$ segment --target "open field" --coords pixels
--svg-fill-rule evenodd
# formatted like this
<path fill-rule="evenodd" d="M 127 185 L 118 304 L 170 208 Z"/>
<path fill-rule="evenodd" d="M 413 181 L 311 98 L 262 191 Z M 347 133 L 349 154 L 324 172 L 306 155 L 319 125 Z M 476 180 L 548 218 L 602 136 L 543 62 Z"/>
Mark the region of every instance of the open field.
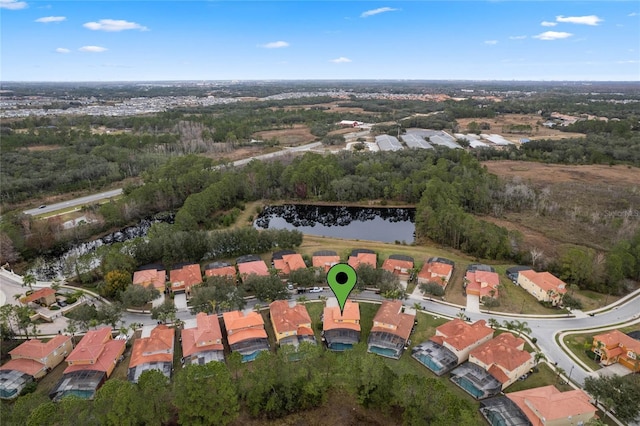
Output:
<path fill-rule="evenodd" d="M 263 131 L 255 133 L 252 135 L 255 139 L 267 141 L 273 138 L 277 139 L 281 145 L 288 146 L 295 146 L 313 142 L 318 138 L 309 131 L 308 126 L 298 124 L 288 128 L 284 129 Z"/>
<path fill-rule="evenodd" d="M 461 131 L 467 132 L 469 123 L 474 121 L 477 123 L 487 123 L 491 126 L 489 130 L 482 130 L 482 133 L 494 133 L 502 135 L 507 139 L 517 141 L 521 138 L 550 139 L 560 139 L 584 137 L 586 135 L 579 133 L 562 132 L 555 129 L 550 129 L 542 125 L 545 120 L 538 115 L 530 114 L 502 114 L 497 115 L 493 118 L 463 118 L 457 119 Z M 509 133 L 509 125 L 527 125 L 531 126 L 531 131 L 520 133 Z"/>

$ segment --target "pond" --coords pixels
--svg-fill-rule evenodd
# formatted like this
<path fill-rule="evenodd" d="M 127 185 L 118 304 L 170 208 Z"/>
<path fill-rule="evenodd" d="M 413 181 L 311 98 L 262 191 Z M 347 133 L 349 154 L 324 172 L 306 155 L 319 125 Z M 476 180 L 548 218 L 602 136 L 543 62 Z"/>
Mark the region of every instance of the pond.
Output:
<path fill-rule="evenodd" d="M 266 207 L 254 222 L 254 227 L 261 229 L 282 229 L 297 230 L 305 234 L 348 239 L 368 240 L 384 242 L 403 242 L 409 244 L 414 241 L 415 223 L 415 208 L 374 208 L 331 206 L 297 205 L 290 205 L 270 206 Z"/>

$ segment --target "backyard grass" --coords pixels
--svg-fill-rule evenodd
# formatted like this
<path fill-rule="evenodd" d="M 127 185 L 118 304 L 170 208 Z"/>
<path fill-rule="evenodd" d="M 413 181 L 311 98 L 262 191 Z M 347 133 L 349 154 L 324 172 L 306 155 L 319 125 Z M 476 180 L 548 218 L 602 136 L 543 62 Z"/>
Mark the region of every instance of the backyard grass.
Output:
<path fill-rule="evenodd" d="M 540 363 L 538 366 L 538 371 L 531 374 L 523 381 L 517 381 L 506 389 L 506 393 L 519 391 L 529 389 L 550 385 L 553 385 L 561 391 L 568 391 L 573 389 L 570 385 L 560 383 L 564 379 L 559 378 L 555 371 L 545 363 Z"/>

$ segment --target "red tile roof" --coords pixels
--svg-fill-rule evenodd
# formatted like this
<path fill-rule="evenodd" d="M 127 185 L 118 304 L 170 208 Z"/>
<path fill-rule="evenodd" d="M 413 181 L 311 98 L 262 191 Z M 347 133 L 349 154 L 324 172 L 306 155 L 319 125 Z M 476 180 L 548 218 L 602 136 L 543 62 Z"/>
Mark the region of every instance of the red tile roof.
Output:
<path fill-rule="evenodd" d="M 39 290 L 35 291 L 30 295 L 26 297 L 25 302 L 25 303 L 29 303 L 37 300 L 51 295 L 55 295 L 55 290 L 51 289 L 53 288 L 46 287 Z"/>
<path fill-rule="evenodd" d="M 109 327 L 103 327 L 99 329 L 88 331 L 65 360 L 70 363 L 77 362 L 84 362 L 88 363 L 92 361 L 95 363 L 105 349 L 105 344 L 112 339 L 112 329 Z"/>
<path fill-rule="evenodd" d="M 489 367 L 489 372 L 493 374 L 491 367 L 495 366 L 507 371 L 513 371 L 524 364 L 530 361 L 532 357 L 530 353 L 519 348 L 524 348 L 524 340 L 516 337 L 510 333 L 503 333 L 471 351 L 469 356 L 475 358 Z M 507 375 L 501 376 L 498 374 L 496 378 L 504 383 L 509 379 L 503 380 Z"/>
<path fill-rule="evenodd" d="M 386 332 L 400 336 L 404 339 L 408 339 L 414 324 L 415 317 L 416 316 L 401 312 L 403 307 L 402 302 L 396 300 L 394 301 L 383 301 L 373 320 L 372 332 Z"/>
<path fill-rule="evenodd" d="M 498 287 L 500 283 L 500 279 L 498 274 L 494 272 L 482 271 L 468 271 L 465 277 L 468 282 L 466 289 L 467 294 L 475 294 L 481 297 L 486 296 L 491 296 L 491 291 L 494 290 L 494 298 L 498 297 Z"/>
<path fill-rule="evenodd" d="M 325 331 L 337 329 L 346 329 L 358 331 L 362 330 L 359 323 L 360 319 L 359 303 L 347 300 L 345 304 L 343 314 L 340 314 L 340 308 L 337 306 L 329 307 L 325 307 L 323 313 L 323 328 Z"/>
<path fill-rule="evenodd" d="M 260 260 L 261 261 L 256 261 L 240 263 L 237 265 L 238 267 L 239 274 L 244 277 L 253 274 L 260 276 L 269 276 L 269 271 L 267 266 L 264 261 Z"/>
<path fill-rule="evenodd" d="M 12 359 L 0 367 L 0 370 L 13 370 L 28 374 L 35 377 L 42 371 L 47 368 L 44 364 L 31 359 L 17 358 L 19 359 Z"/>
<path fill-rule="evenodd" d="M 525 270 L 518 273 L 527 278 L 533 282 L 545 292 L 552 290 L 557 293 L 562 294 L 566 293 L 566 284 L 561 280 L 548 272 L 537 272 L 533 270 Z"/>
<path fill-rule="evenodd" d="M 441 277 L 449 279 L 451 274 L 453 270 L 453 266 L 449 264 L 438 262 L 432 262 L 430 263 L 425 263 L 422 268 L 418 275 L 419 278 L 425 279 L 436 283 L 442 286 L 443 284 L 440 278 Z"/>
<path fill-rule="evenodd" d="M 191 265 L 186 265 L 179 269 L 175 269 L 170 271 L 170 281 L 172 285 L 172 289 L 177 290 L 184 289 L 188 289 L 194 285 L 202 283 L 202 276 L 199 264 L 189 264 Z"/>
<path fill-rule="evenodd" d="M 506 394 L 524 413 L 534 426 L 542 426 L 546 423 L 569 418 L 587 413 L 591 413 L 595 414 L 596 408 L 589 402 L 590 398 L 583 390 L 573 390 L 565 392 L 561 392 L 552 385 L 540 387 Z"/>
<path fill-rule="evenodd" d="M 110 375 L 114 368 L 117 360 L 124 352 L 126 344 L 126 340 L 111 340 L 104 345 L 104 349 L 101 354 L 96 363 L 90 365 L 88 364 L 79 364 L 71 365 L 64 370 L 64 374 L 65 374 L 77 371 L 89 370 L 102 371 Z"/>
<path fill-rule="evenodd" d="M 412 261 L 395 259 L 387 258 L 383 264 L 381 268 L 395 274 L 409 274 L 409 269 L 413 268 L 414 264 Z"/>
<path fill-rule="evenodd" d="M 202 312 L 196 315 L 197 326 L 195 328 L 183 329 L 181 333 L 182 340 L 183 358 L 199 352 L 214 350 L 223 350 L 222 333 L 217 315 L 208 315 Z"/>
<path fill-rule="evenodd" d="M 593 338 L 594 341 L 600 341 L 608 348 L 623 346 L 628 350 L 634 351 L 635 353 L 640 354 L 640 341 L 634 339 L 618 330 L 613 330 L 602 334 L 596 335 Z"/>
<path fill-rule="evenodd" d="M 218 268 L 206 269 L 205 272 L 205 276 L 209 277 L 214 276 L 226 276 L 230 277 L 235 278 L 236 274 L 236 270 L 233 266 L 229 265 L 230 266 L 216 267 Z"/>
<path fill-rule="evenodd" d="M 132 368 L 142 364 L 154 362 L 173 362 L 173 356 L 175 335 L 175 331 L 165 325 L 157 325 L 151 332 L 149 337 L 143 338 L 139 338 L 134 341 L 129 367 Z"/>
<path fill-rule="evenodd" d="M 377 268 L 377 257 L 375 253 L 358 253 L 357 256 L 350 256 L 348 260 L 349 265 L 356 269 L 362 264 L 367 264 L 373 268 Z"/>
<path fill-rule="evenodd" d="M 166 272 L 163 270 L 152 270 L 142 270 L 134 272 L 133 279 L 133 284 L 141 285 L 147 288 L 150 283 L 157 289 L 163 292 L 165 288 L 166 276 Z"/>
<path fill-rule="evenodd" d="M 336 255 L 330 256 L 313 256 L 312 261 L 314 267 L 319 268 L 324 268 L 325 272 L 329 270 L 331 266 L 336 265 L 334 264 L 340 263 L 340 256 Z"/>
<path fill-rule="evenodd" d="M 288 274 L 292 271 L 300 269 L 305 269 L 306 265 L 301 255 L 297 253 L 293 254 L 283 255 L 281 259 L 274 259 L 274 266 L 276 270 L 283 274 Z"/>
<path fill-rule="evenodd" d="M 311 324 L 311 319 L 305 306 L 300 304 L 290 307 L 288 300 L 280 300 L 272 302 L 269 306 L 271 318 L 275 332 L 280 333 L 297 331 L 300 326 L 306 324 Z"/>
<path fill-rule="evenodd" d="M 493 334 L 493 329 L 487 326 L 485 320 L 479 320 L 472 324 L 468 324 L 460 319 L 456 318 L 436 328 L 439 336 L 435 336 L 430 339 L 440 344 L 445 342 L 454 348 L 459 351 L 466 349 L 475 343 Z"/>
<path fill-rule="evenodd" d="M 44 359 L 60 346 L 71 340 L 71 336 L 61 335 L 57 335 L 45 343 L 38 339 L 32 339 L 23 343 L 9 352 L 12 357 L 17 357 L 33 359 L 37 360 Z"/>
<path fill-rule="evenodd" d="M 245 314 L 241 311 L 232 311 L 223 313 L 224 324 L 227 331 L 227 339 L 230 345 L 234 344 L 241 341 L 258 338 L 268 338 L 264 327 L 264 321 L 262 315 L 256 312 L 252 311 Z"/>

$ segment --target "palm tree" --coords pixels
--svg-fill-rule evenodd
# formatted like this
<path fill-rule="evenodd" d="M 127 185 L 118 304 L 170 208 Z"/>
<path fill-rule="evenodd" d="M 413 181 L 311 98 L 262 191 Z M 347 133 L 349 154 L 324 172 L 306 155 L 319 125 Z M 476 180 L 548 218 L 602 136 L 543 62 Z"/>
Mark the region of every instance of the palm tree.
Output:
<path fill-rule="evenodd" d="M 466 318 L 466 316 L 464 312 L 460 312 L 455 316 L 460 319 L 464 321 Z"/>
<path fill-rule="evenodd" d="M 416 302 L 416 303 L 413 304 L 413 310 L 414 308 L 417 312 L 418 311 L 423 309 L 421 304 Z"/>
<path fill-rule="evenodd" d="M 504 320 L 506 321 L 503 322 L 503 327 L 510 331 L 512 331 L 515 329 L 515 325 L 513 321 Z"/>
<path fill-rule="evenodd" d="M 30 288 L 28 289 L 32 289 L 32 287 L 35 283 L 36 285 L 36 277 L 31 274 L 27 274 L 23 276 L 23 286 L 27 285 Z"/>
<path fill-rule="evenodd" d="M 22 301 L 21 300 L 24 295 L 22 294 L 14 294 L 14 296 L 13 296 L 16 301 L 20 301 L 22 304 Z"/>
<path fill-rule="evenodd" d="M 519 336 L 523 333 L 527 334 L 532 332 L 531 328 L 529 326 L 528 328 L 528 323 L 524 321 L 515 320 L 514 323 L 514 330 L 518 332 L 518 336 Z"/>
<path fill-rule="evenodd" d="M 497 329 L 500 325 L 499 321 L 498 321 L 494 318 L 489 318 L 488 321 L 487 320 L 489 326 L 493 329 Z"/>
<path fill-rule="evenodd" d="M 262 305 L 258 303 L 257 302 L 254 306 L 254 310 L 258 313 L 260 313 L 260 311 L 262 307 Z"/>
<path fill-rule="evenodd" d="M 534 353 L 534 359 L 535 365 L 539 365 L 537 364 L 543 359 L 545 359 L 545 355 L 542 352 L 538 351 Z"/>

